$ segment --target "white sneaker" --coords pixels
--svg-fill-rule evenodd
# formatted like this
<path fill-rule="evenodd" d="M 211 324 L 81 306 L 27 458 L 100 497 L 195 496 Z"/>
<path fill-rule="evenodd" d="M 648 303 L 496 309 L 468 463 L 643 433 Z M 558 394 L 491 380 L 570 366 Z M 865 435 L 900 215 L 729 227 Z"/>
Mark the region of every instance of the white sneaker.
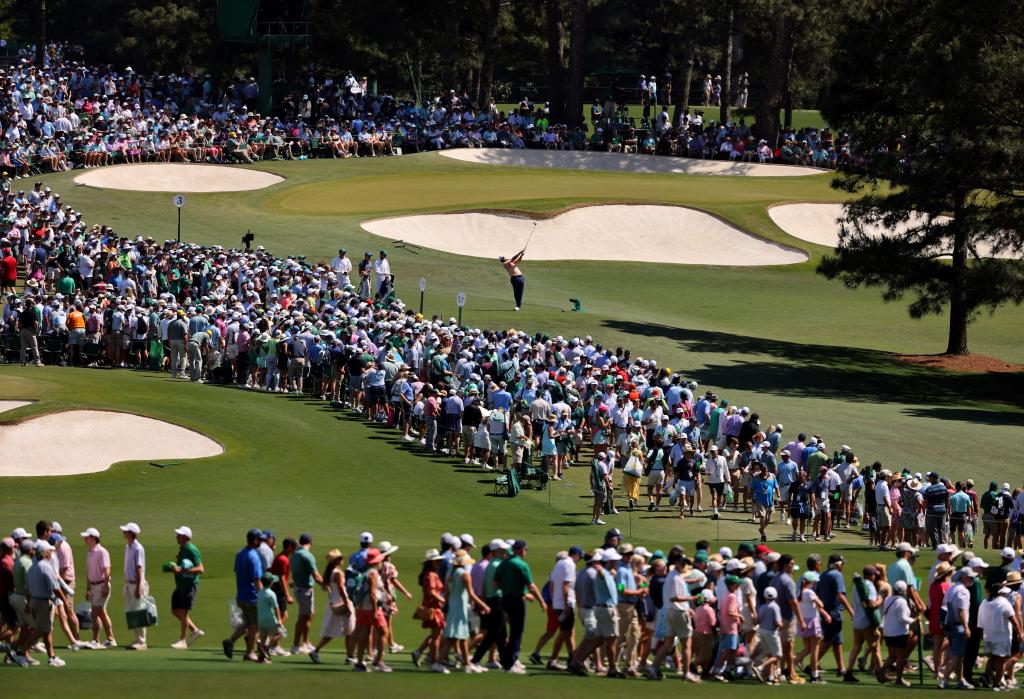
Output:
<path fill-rule="evenodd" d="M 290 650 L 290 653 L 293 655 L 300 654 L 304 652 L 302 648 L 301 647 L 297 645 L 293 645 Z"/>
<path fill-rule="evenodd" d="M 527 670 L 523 667 L 517 663 L 517 664 L 505 671 L 507 674 L 526 675 L 528 674 Z"/>
<path fill-rule="evenodd" d="M 46 648 L 42 641 L 38 641 L 35 645 L 32 646 L 31 650 L 38 653 L 46 653 Z"/>
<path fill-rule="evenodd" d="M 307 654 L 315 650 L 315 646 L 311 643 L 307 643 L 302 646 L 301 652 Z"/>
<path fill-rule="evenodd" d="M 188 648 L 188 642 L 184 639 L 179 639 L 179 640 L 171 644 L 170 648 L 177 650 L 182 650 Z"/>
<path fill-rule="evenodd" d="M 412 436 L 408 435 L 403 435 L 402 439 L 405 441 L 414 441 L 414 439 Z"/>
<path fill-rule="evenodd" d="M 47 665 L 53 667 L 65 667 L 65 662 L 60 658 L 56 656 L 49 658 Z"/>
<path fill-rule="evenodd" d="M 194 644 L 197 640 L 205 635 L 205 632 L 201 629 L 197 629 L 192 632 L 188 640 L 187 641 L 187 645 L 190 646 Z"/>
<path fill-rule="evenodd" d="M 103 648 L 109 649 L 111 648 L 115 648 L 118 646 L 117 645 L 116 641 L 112 639 L 109 639 L 103 643 Z"/>
<path fill-rule="evenodd" d="M 446 667 L 440 663 L 433 663 L 430 667 L 430 672 L 442 674 L 450 674 L 450 672 L 447 667 Z"/>
<path fill-rule="evenodd" d="M 278 645 L 271 648 L 269 654 L 275 657 L 290 657 L 291 653 L 287 651 Z"/>
<path fill-rule="evenodd" d="M 128 650 L 139 651 L 144 651 L 148 649 L 147 644 L 143 642 L 137 642 L 130 644 L 126 647 Z"/>
<path fill-rule="evenodd" d="M 404 650 L 404 646 L 400 644 L 392 644 L 389 648 L 389 652 L 393 654 L 399 653 Z"/>
<path fill-rule="evenodd" d="M 596 519 L 592 520 L 592 525 L 604 525 L 607 523 L 606 522 L 600 519 Z"/>

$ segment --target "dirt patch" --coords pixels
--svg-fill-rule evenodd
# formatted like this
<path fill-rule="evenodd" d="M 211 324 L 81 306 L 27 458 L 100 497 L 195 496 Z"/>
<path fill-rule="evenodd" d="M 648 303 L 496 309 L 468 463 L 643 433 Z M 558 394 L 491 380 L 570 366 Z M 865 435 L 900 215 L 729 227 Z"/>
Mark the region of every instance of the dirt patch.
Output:
<path fill-rule="evenodd" d="M 938 354 L 934 355 L 894 355 L 901 361 L 911 364 L 932 368 L 936 368 L 952 372 L 969 373 L 1014 373 L 1024 371 L 1024 365 L 1012 364 L 996 358 L 978 354 L 958 355 L 951 355 Z"/>
<path fill-rule="evenodd" d="M 89 169 L 74 178 L 75 183 L 102 189 L 141 191 L 197 193 L 212 192 L 245 191 L 260 189 L 282 182 L 284 178 L 271 173 L 234 166 L 174 163 L 139 163 Z"/>

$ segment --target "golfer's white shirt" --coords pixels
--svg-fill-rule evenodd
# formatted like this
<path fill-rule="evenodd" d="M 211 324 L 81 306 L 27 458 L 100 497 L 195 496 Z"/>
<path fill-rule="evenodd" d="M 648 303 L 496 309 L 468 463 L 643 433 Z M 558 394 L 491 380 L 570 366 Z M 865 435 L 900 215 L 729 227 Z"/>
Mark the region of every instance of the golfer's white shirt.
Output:
<path fill-rule="evenodd" d="M 334 258 L 331 264 L 331 269 L 338 275 L 343 278 L 345 284 L 349 284 L 349 276 L 352 269 L 352 261 L 347 257 L 343 258 L 339 256 Z"/>
<path fill-rule="evenodd" d="M 391 276 L 389 261 L 386 259 L 379 259 L 374 262 L 374 270 L 376 277 L 376 285 L 378 290 L 379 290 L 385 278 Z"/>

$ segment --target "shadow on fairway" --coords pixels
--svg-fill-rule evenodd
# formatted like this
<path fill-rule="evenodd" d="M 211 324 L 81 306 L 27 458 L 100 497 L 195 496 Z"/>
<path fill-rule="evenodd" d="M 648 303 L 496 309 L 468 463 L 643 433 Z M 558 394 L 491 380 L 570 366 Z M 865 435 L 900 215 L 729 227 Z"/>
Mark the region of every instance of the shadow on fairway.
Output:
<path fill-rule="evenodd" d="M 683 351 L 705 354 L 737 355 L 735 363 L 719 365 L 709 364 L 685 372 L 686 377 L 721 389 L 752 390 L 786 396 L 837 399 L 852 402 L 930 404 L 945 404 L 981 401 L 1024 406 L 1024 373 L 982 373 L 958 374 L 901 363 L 890 353 L 864 349 L 798 343 L 726 333 L 616 320 L 605 320 L 603 326 L 629 334 L 667 338 L 676 342 Z M 1019 424 L 1024 417 L 979 410 L 937 408 L 919 410 L 922 416 L 953 420 L 998 422 L 1005 418 L 1005 424 Z"/>

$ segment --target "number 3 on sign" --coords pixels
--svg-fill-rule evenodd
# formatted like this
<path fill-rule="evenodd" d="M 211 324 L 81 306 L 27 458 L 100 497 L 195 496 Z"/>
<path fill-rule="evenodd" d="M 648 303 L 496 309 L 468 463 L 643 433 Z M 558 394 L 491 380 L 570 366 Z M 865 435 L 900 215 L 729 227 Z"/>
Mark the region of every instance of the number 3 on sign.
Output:
<path fill-rule="evenodd" d="M 173 201 L 174 205 L 179 208 L 183 207 L 185 203 L 185 197 L 180 194 L 174 196 Z"/>

